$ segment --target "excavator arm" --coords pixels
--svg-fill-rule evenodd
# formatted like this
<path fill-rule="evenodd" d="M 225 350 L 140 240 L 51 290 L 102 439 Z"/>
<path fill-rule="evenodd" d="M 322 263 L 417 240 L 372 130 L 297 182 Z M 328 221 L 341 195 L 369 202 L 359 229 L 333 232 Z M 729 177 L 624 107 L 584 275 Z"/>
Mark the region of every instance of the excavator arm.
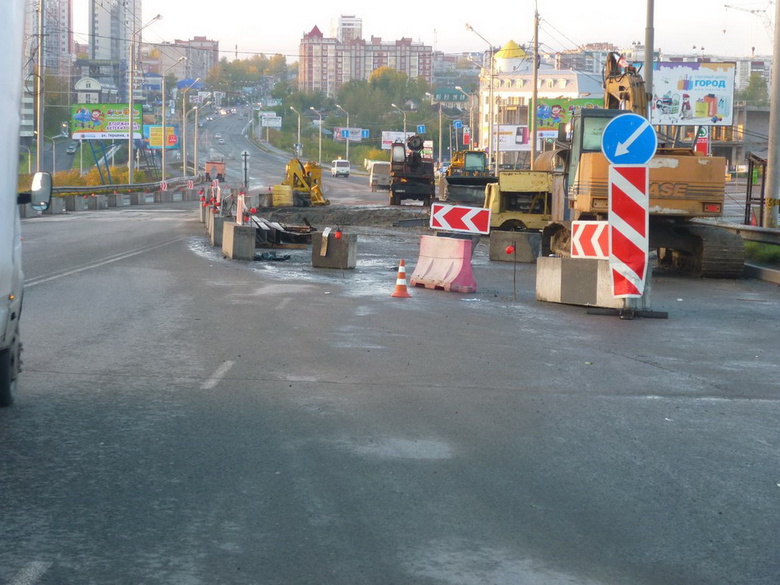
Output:
<path fill-rule="evenodd" d="M 608 56 L 604 69 L 603 82 L 604 90 L 604 109 L 610 109 L 627 110 L 647 118 L 647 97 L 644 80 L 635 67 L 627 63 L 622 55 L 612 51 Z"/>

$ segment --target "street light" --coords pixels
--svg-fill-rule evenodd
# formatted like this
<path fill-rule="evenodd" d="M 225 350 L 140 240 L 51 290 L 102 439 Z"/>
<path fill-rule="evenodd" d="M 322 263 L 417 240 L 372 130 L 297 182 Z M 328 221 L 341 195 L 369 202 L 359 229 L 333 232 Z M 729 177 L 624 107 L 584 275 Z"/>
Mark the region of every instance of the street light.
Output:
<path fill-rule="evenodd" d="M 319 124 L 318 147 L 318 163 L 320 166 L 322 162 L 321 158 L 322 154 L 322 117 L 321 113 L 312 106 L 310 106 L 309 110 L 311 110 L 317 114 L 319 118 Z"/>
<path fill-rule="evenodd" d="M 128 127 L 129 131 L 128 146 L 128 184 L 134 184 L 134 80 L 135 58 L 135 41 L 136 37 L 141 31 L 162 18 L 162 14 L 157 14 L 154 18 L 131 34 L 130 43 L 129 70 L 129 77 L 128 81 L 129 85 L 128 106 L 129 104 L 129 122 Z"/>
<path fill-rule="evenodd" d="M 403 115 L 403 125 L 404 141 L 406 141 L 407 135 L 406 137 L 407 123 L 407 116 L 406 111 L 400 108 L 400 107 L 393 103 L 391 103 L 391 106 L 399 110 Z"/>
<path fill-rule="evenodd" d="M 194 120 L 195 125 L 194 146 L 194 158 L 193 175 L 197 175 L 199 167 L 198 164 L 198 147 L 199 133 L 198 129 L 199 127 L 198 123 L 199 107 L 194 105 L 193 110 L 195 111 Z"/>
<path fill-rule="evenodd" d="M 294 150 L 296 156 L 301 156 L 302 152 L 300 153 L 298 152 L 300 148 L 301 134 L 301 114 L 292 106 L 290 106 L 290 109 L 297 114 L 298 118 L 297 133 L 297 141 Z"/>
<path fill-rule="evenodd" d="M 488 141 L 490 153 L 494 160 L 495 168 L 494 173 L 498 176 L 498 158 L 497 153 L 498 149 L 497 142 L 497 136 L 494 136 L 494 55 L 494 46 L 473 28 L 470 24 L 466 23 L 466 29 L 472 32 L 490 46 L 490 62 L 489 85 L 489 139 Z"/>
<path fill-rule="evenodd" d="M 162 94 L 161 98 L 162 106 L 161 124 L 162 128 L 161 147 L 161 180 L 166 182 L 166 164 L 167 134 L 166 121 L 165 117 L 167 105 L 165 86 L 165 77 L 167 73 L 182 61 L 187 58 L 183 56 L 162 72 L 161 86 Z"/>
<path fill-rule="evenodd" d="M 473 136 L 474 134 L 473 117 L 473 95 L 467 92 L 460 86 L 455 86 L 456 91 L 457 90 L 469 99 L 469 126 L 471 134 L 470 142 L 473 147 L 474 141 Z"/>
<path fill-rule="evenodd" d="M 439 130 L 438 153 L 438 165 L 440 168 L 443 161 L 442 144 L 442 101 L 434 100 L 434 96 L 430 93 L 426 92 L 426 96 L 430 97 L 431 101 L 436 101 L 438 106 L 439 112 L 438 120 Z"/>
<path fill-rule="evenodd" d="M 349 113 L 340 105 L 336 104 L 336 108 L 340 109 L 342 111 L 346 114 L 347 122 L 346 150 L 346 154 L 345 157 L 348 162 L 349 160 L 349 147 L 351 132 L 349 118 Z"/>
<path fill-rule="evenodd" d="M 182 176 L 187 177 L 187 143 L 186 120 L 186 92 L 194 86 L 194 85 L 200 81 L 200 77 L 198 77 L 186 88 L 182 90 L 182 108 L 181 106 L 182 117 Z"/>
<path fill-rule="evenodd" d="M 50 140 L 52 144 L 52 175 L 56 175 L 56 139 L 64 138 L 68 138 L 68 134 L 60 134 L 53 137 L 48 137 L 44 136 L 44 140 Z"/>

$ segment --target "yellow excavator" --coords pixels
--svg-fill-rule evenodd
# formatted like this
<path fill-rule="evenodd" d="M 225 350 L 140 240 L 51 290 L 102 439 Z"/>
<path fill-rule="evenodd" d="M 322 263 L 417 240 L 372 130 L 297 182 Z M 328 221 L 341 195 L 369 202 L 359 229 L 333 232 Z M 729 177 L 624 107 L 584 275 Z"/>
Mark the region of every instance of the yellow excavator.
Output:
<path fill-rule="evenodd" d="M 725 194 L 725 160 L 721 157 L 706 157 L 689 148 L 671 148 L 662 146 L 659 136 L 659 147 L 649 163 L 649 226 L 650 248 L 657 250 L 659 265 L 704 277 L 735 278 L 743 275 L 744 245 L 741 237 L 719 227 L 692 222 L 693 218 L 718 218 L 722 217 Z M 561 128 L 555 149 L 541 154 L 535 162 L 535 169 L 564 173 L 562 193 L 553 194 L 553 199 L 559 198 L 565 201 L 561 208 L 565 217 L 554 216 L 555 221 L 544 228 L 542 235 L 542 255 L 569 256 L 570 250 L 571 220 L 606 220 L 608 211 L 608 178 L 609 164 L 601 149 L 601 135 L 609 120 L 628 111 L 647 117 L 647 98 L 644 81 L 635 68 L 628 66 L 619 54 L 611 53 L 604 70 L 604 109 L 584 109 L 573 117 L 568 128 Z"/>
<path fill-rule="evenodd" d="M 304 164 L 299 158 L 292 158 L 286 166 L 284 180 L 279 184 L 271 187 L 271 206 L 276 207 L 286 206 L 305 207 L 324 205 L 329 205 L 330 201 L 324 197 L 321 186 L 322 182 L 322 168 L 319 164 L 309 161 Z"/>

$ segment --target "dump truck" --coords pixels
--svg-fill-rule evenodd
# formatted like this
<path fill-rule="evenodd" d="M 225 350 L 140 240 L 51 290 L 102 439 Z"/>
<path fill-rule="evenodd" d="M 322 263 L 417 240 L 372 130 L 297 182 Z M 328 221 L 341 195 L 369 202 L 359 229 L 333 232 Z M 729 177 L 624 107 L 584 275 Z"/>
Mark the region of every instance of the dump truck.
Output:
<path fill-rule="evenodd" d="M 657 251 L 657 261 L 659 265 L 702 277 L 736 278 L 742 275 L 744 268 L 744 245 L 741 237 L 721 228 L 692 221 L 698 218 L 718 219 L 722 216 L 725 196 L 726 162 L 722 157 L 706 157 L 690 148 L 678 148 L 661 145 L 649 163 L 649 246 Z M 535 162 L 535 170 L 562 171 L 564 175 L 562 215 L 554 216 L 554 221 L 542 230 L 542 255 L 569 256 L 571 232 L 570 220 L 606 220 L 608 213 L 608 178 L 609 164 L 601 149 L 601 137 L 606 126 L 612 119 L 629 111 L 647 117 L 647 105 L 644 81 L 635 68 L 621 65 L 626 62 L 620 54 L 612 53 L 608 56 L 604 77 L 604 109 L 583 109 L 572 117 L 569 127 L 560 128 L 556 148 L 540 155 Z"/>
<path fill-rule="evenodd" d="M 406 145 L 401 142 L 394 143 L 391 148 L 390 188 L 389 205 L 400 205 L 403 200 L 413 200 L 422 201 L 425 206 L 430 206 L 435 194 L 435 180 L 433 160 L 422 156 L 424 141 L 420 135 L 412 135 L 407 140 Z"/>
<path fill-rule="evenodd" d="M 496 181 L 496 177 L 490 169 L 487 154 L 483 151 L 471 150 L 453 152 L 451 164 L 447 169 L 439 184 L 439 199 L 454 204 L 461 204 L 479 206 L 483 204 L 485 196 L 485 189 L 487 185 Z"/>
<path fill-rule="evenodd" d="M 51 176 L 46 173 L 35 173 L 30 192 L 18 193 L 19 139 L 22 88 L 23 22 L 25 4 L 23 0 L 9 0 L 10 6 L 6 4 L 0 28 L 6 32 L 0 34 L 0 68 L 6 75 L 4 91 L 0 95 L 0 106 L 4 113 L 0 138 L 0 407 L 6 407 L 12 403 L 21 367 L 22 343 L 20 333 L 20 323 L 22 311 L 24 277 L 21 262 L 22 243 L 19 205 L 28 205 L 31 210 L 44 211 L 48 206 L 51 194 Z"/>
<path fill-rule="evenodd" d="M 226 182 L 226 165 L 223 159 L 220 161 L 208 161 L 204 163 L 204 172 L 206 181 L 216 180 L 220 182 Z"/>

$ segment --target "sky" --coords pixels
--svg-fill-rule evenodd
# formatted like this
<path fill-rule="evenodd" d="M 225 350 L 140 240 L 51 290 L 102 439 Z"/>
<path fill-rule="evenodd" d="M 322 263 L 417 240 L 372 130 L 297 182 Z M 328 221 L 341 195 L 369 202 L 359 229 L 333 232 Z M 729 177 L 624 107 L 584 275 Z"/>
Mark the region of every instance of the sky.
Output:
<path fill-rule="evenodd" d="M 278 4 L 274 1 L 220 0 L 209 2 L 197 0 L 144 0 L 143 23 L 147 22 L 159 13 L 164 17 L 143 30 L 144 42 L 171 42 L 201 36 L 218 41 L 223 58 L 246 58 L 257 53 L 286 55 L 289 62 L 297 60 L 299 40 L 316 25 L 326 37 L 335 36 L 335 26 L 341 14 L 362 18 L 364 40 L 376 36 L 390 42 L 407 36 L 446 53 L 486 50 L 490 44 L 501 46 L 511 41 L 532 46 L 534 3 L 540 15 L 540 51 L 569 50 L 586 43 L 609 42 L 622 48 L 631 46 L 632 42 L 644 42 L 648 0 L 513 0 L 509 2 L 480 3 L 452 0 L 446 2 L 399 0 L 354 1 L 300 0 Z M 755 46 L 755 55 L 772 56 L 772 42 L 764 23 L 774 21 L 775 6 L 769 0 L 746 2 L 734 1 L 729 9 L 719 0 L 654 0 L 655 47 L 665 53 L 691 53 L 719 57 L 745 57 L 751 55 Z M 88 0 L 73 0 L 76 40 L 86 43 L 88 28 Z M 485 40 L 465 28 L 470 24 Z"/>

